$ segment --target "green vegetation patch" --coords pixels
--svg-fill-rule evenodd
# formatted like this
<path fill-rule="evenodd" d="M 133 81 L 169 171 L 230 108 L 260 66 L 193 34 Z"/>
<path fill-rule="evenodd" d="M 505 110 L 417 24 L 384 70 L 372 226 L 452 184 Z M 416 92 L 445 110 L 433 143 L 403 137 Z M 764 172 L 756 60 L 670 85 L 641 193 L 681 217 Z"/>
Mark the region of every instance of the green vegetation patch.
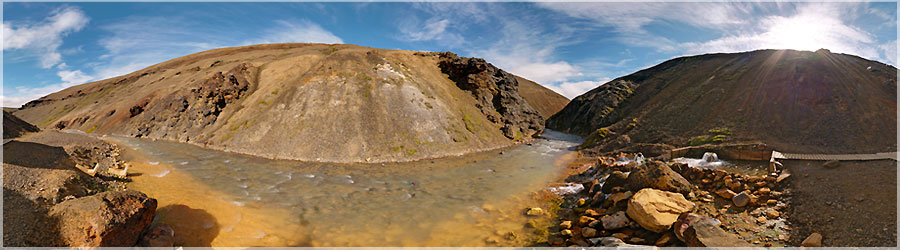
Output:
<path fill-rule="evenodd" d="M 91 133 L 97 129 L 97 125 L 94 125 L 94 126 L 86 131 L 84 132 L 88 133 Z"/>
<path fill-rule="evenodd" d="M 587 137 L 584 143 L 583 143 L 578 147 L 584 148 L 588 148 L 594 146 L 601 141 L 607 137 L 611 132 L 609 129 L 604 127 L 596 130 Z"/>

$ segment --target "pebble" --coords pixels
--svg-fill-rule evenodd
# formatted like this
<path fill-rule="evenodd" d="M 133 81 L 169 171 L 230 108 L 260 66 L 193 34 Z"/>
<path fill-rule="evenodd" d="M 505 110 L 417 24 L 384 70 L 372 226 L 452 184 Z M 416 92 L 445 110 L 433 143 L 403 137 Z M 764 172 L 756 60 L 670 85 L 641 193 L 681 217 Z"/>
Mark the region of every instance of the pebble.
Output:
<path fill-rule="evenodd" d="M 772 210 L 770 210 L 766 212 L 767 217 L 776 218 L 780 216 L 780 213 L 778 211 Z"/>

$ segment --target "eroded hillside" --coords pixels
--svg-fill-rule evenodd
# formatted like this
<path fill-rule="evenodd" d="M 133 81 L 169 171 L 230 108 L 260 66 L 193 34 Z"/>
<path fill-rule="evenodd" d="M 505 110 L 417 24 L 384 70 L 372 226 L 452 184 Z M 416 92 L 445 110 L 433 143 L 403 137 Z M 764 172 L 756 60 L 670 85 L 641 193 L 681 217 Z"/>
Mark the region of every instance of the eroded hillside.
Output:
<path fill-rule="evenodd" d="M 372 162 L 403 161 L 454 155 L 506 146 L 542 133 L 544 118 L 519 93 L 516 77 L 478 59 L 457 57 L 451 53 L 427 53 L 369 48 L 351 45 L 303 44 L 272 44 L 210 50 L 170 60 L 127 75 L 72 87 L 28 103 L 14 114 L 42 128 L 77 129 L 90 133 L 174 140 L 218 149 L 274 158 L 335 162 Z M 559 95 L 548 90 L 546 95 Z"/>

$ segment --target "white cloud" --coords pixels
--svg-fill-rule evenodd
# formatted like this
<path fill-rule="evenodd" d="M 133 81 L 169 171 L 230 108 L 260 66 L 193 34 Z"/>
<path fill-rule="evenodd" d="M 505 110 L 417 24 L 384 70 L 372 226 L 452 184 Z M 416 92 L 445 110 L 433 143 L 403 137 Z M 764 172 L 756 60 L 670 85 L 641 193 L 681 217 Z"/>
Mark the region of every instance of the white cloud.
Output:
<path fill-rule="evenodd" d="M 416 41 L 437 41 L 452 47 L 460 46 L 464 43 L 464 39 L 461 35 L 448 31 L 447 29 L 451 22 L 449 19 L 439 18 L 432 18 L 423 23 L 413 17 L 400 24 L 399 28 L 401 33 L 399 40 L 415 42 Z"/>
<path fill-rule="evenodd" d="M 324 29 L 317 24 L 310 21 L 301 19 L 288 21 L 286 20 L 276 21 L 277 27 L 267 30 L 261 39 L 252 40 L 246 44 L 280 43 L 318 43 L 339 44 L 344 43 L 343 40 L 332 33 Z"/>
<path fill-rule="evenodd" d="M 72 71 L 62 70 L 57 73 L 57 74 L 63 82 L 65 84 L 70 86 L 88 82 L 94 78 L 84 73 L 80 70 L 76 70 Z"/>
<path fill-rule="evenodd" d="M 609 78 L 604 78 L 598 81 L 589 81 L 567 82 L 563 82 L 558 84 L 552 85 L 547 85 L 547 87 L 556 92 L 570 99 L 572 99 L 578 96 L 604 84 L 610 80 Z"/>
<path fill-rule="evenodd" d="M 62 38 L 72 32 L 79 31 L 89 22 L 89 18 L 79 9 L 72 7 L 67 7 L 54 10 L 49 17 L 40 22 L 30 23 L 17 23 L 5 22 L 2 24 L 3 40 L 3 50 L 16 50 L 20 49 L 28 51 L 35 54 L 42 68 L 50 68 L 62 62 L 62 56 L 58 50 L 63 43 Z"/>
<path fill-rule="evenodd" d="M 509 72 L 526 78 L 546 86 L 550 84 L 565 81 L 571 78 L 584 75 L 580 69 L 565 61 L 559 60 L 554 57 L 554 53 L 557 48 L 574 43 L 578 40 L 568 30 L 562 29 L 551 31 L 539 30 L 536 25 L 531 25 L 527 23 L 511 19 L 500 20 L 501 39 L 483 48 L 471 50 L 472 54 L 482 57 L 497 66 Z"/>

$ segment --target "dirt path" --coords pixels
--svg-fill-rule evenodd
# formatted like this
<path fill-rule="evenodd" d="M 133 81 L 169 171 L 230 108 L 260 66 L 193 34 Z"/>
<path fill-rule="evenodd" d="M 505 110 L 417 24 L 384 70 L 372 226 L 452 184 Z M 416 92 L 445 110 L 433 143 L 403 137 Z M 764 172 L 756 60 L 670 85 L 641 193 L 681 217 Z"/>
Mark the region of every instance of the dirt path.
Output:
<path fill-rule="evenodd" d="M 798 246 L 810 233 L 817 232 L 824 236 L 823 242 L 824 246 L 844 247 L 897 247 L 897 162 L 892 160 L 862 161 L 842 161 L 839 167 L 830 169 L 822 166 L 823 161 L 785 160 L 784 165 L 792 174 L 790 181 L 792 193 L 792 211 L 789 217 L 793 228 L 790 240 L 792 244 Z"/>

